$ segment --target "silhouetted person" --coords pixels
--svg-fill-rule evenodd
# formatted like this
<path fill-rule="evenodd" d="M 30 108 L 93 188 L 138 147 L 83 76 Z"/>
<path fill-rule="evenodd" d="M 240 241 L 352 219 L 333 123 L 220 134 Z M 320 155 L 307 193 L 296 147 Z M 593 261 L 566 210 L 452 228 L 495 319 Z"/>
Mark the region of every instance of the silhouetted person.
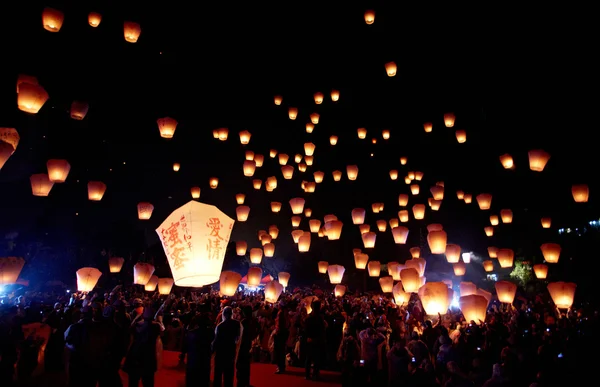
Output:
<path fill-rule="evenodd" d="M 108 377 L 111 381 L 111 385 L 118 387 L 123 386 L 119 372 L 122 361 L 126 354 L 131 340 L 130 328 L 131 324 L 131 319 L 129 315 L 126 311 L 124 303 L 120 300 L 116 300 L 109 306 L 105 307 L 103 314 L 105 319 L 114 326 L 116 339 L 114 351 L 111 354 L 110 367 L 109 371 L 110 375 Z"/>
<path fill-rule="evenodd" d="M 327 325 L 321 314 L 321 303 L 315 300 L 312 304 L 312 313 L 306 318 L 304 328 L 306 339 L 306 356 L 305 369 L 306 379 L 311 379 L 311 364 L 313 367 L 313 377 L 316 381 L 319 377 L 319 373 L 321 364 L 322 353 L 325 349 L 325 333 Z"/>
<path fill-rule="evenodd" d="M 232 319 L 233 310 L 228 306 L 223 309 L 222 316 L 222 322 L 215 328 L 215 338 L 212 345 L 212 349 L 215 354 L 214 387 L 221 387 L 222 383 L 226 387 L 233 387 L 233 380 L 235 369 L 235 360 L 238 341 L 242 334 L 242 330 L 240 322 Z"/>
<path fill-rule="evenodd" d="M 208 318 L 207 313 L 201 313 L 192 318 L 183 345 L 184 353 L 187 353 L 186 374 L 186 387 L 209 387 L 210 383 L 211 359 L 211 344 L 214 338 L 214 331 L 212 321 Z"/>
<path fill-rule="evenodd" d="M 286 346 L 289 335 L 289 319 L 287 310 L 283 308 L 278 312 L 275 324 L 274 349 L 274 355 L 277 366 L 276 374 L 284 373 L 286 366 Z"/>
<path fill-rule="evenodd" d="M 128 373 L 129 387 L 138 387 L 141 380 L 143 387 L 154 387 L 154 378 L 157 368 L 156 343 L 160 333 L 160 325 L 154 321 L 154 311 L 150 308 L 143 308 L 143 312 L 140 315 L 137 307 L 134 313 L 138 313 L 134 318 L 131 324 L 132 342 L 126 357 L 124 365 L 124 370 Z"/>
<path fill-rule="evenodd" d="M 237 387 L 250 387 L 251 356 L 252 342 L 260 334 L 260 326 L 258 320 L 252 315 L 252 307 L 246 305 L 242 310 L 242 314 L 243 318 L 241 322 L 242 328 L 242 336 L 238 355 L 236 369 L 237 367 Z"/>
<path fill-rule="evenodd" d="M 9 387 L 13 386 L 13 381 L 15 366 L 18 358 L 17 345 L 19 333 L 22 336 L 22 331 L 20 326 L 15 326 L 14 322 L 17 311 L 17 307 L 11 307 L 6 310 L 4 315 L 0 318 L 0 386 L 5 387 L 3 386 Z"/>

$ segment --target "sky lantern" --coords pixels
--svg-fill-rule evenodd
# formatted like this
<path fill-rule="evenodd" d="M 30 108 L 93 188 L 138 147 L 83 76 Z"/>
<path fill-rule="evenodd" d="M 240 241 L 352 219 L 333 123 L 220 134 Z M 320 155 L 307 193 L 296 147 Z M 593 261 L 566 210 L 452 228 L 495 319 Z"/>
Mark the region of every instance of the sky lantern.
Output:
<path fill-rule="evenodd" d="M 467 134 L 465 130 L 456 130 L 455 134 L 457 141 L 457 142 L 461 144 L 466 142 L 467 138 Z"/>
<path fill-rule="evenodd" d="M 209 180 L 209 186 L 211 189 L 215 189 L 217 188 L 219 183 L 219 179 L 215 177 L 211 177 Z"/>
<path fill-rule="evenodd" d="M 278 156 L 278 160 L 280 165 L 284 166 L 287 165 L 287 164 L 289 160 L 289 155 L 282 153 L 281 152 Z"/>
<path fill-rule="evenodd" d="M 486 260 L 482 262 L 483 267 L 485 272 L 493 272 L 494 270 L 494 268 L 493 261 L 489 260 Z"/>
<path fill-rule="evenodd" d="M 298 243 L 300 238 L 304 233 L 304 231 L 303 230 L 295 229 L 297 230 L 293 230 L 291 233 L 294 243 Z"/>
<path fill-rule="evenodd" d="M 388 76 L 389 77 L 393 77 L 396 75 L 397 71 L 397 67 L 396 63 L 392 61 L 385 64 L 385 67 L 386 73 Z"/>
<path fill-rule="evenodd" d="M 177 172 L 178 171 L 179 171 L 181 167 L 180 163 L 173 163 L 173 171 Z"/>
<path fill-rule="evenodd" d="M 251 160 L 245 160 L 243 164 L 243 172 L 244 176 L 249 177 L 253 176 L 255 172 L 256 168 L 256 164 L 255 161 Z"/>
<path fill-rule="evenodd" d="M 419 289 L 421 282 L 419 274 L 416 268 L 405 268 L 400 271 L 400 278 L 402 282 L 403 286 L 405 292 L 410 293 L 417 293 Z"/>
<path fill-rule="evenodd" d="M 273 213 L 277 213 L 281 210 L 282 204 L 279 202 L 271 202 L 271 210 Z"/>
<path fill-rule="evenodd" d="M 487 193 L 482 193 L 478 195 L 477 194 L 476 199 L 480 209 L 483 210 L 489 210 L 491 206 L 492 199 L 492 195 Z"/>
<path fill-rule="evenodd" d="M 265 301 L 271 303 L 276 303 L 278 300 L 282 292 L 283 292 L 284 286 L 281 284 L 276 280 L 272 280 L 265 285 L 264 291 L 265 297 Z"/>
<path fill-rule="evenodd" d="M 430 122 L 427 122 L 423 124 L 424 130 L 427 134 L 428 133 L 432 132 L 433 126 L 434 125 Z"/>
<path fill-rule="evenodd" d="M 495 284 L 496 294 L 497 292 L 498 299 L 501 303 L 512 304 L 516 295 L 517 287 L 514 283 L 507 281 L 497 281 Z"/>
<path fill-rule="evenodd" d="M 455 117 L 454 113 L 449 112 L 444 114 L 444 123 L 447 128 L 451 128 L 454 127 L 455 121 Z"/>
<path fill-rule="evenodd" d="M 241 222 L 245 222 L 248 219 L 250 211 L 250 206 L 241 205 L 237 207 L 236 206 L 236 211 L 237 221 Z"/>
<path fill-rule="evenodd" d="M 336 170 L 332 172 L 332 176 L 334 181 L 339 182 L 341 180 L 343 173 L 341 171 L 337 170 Z"/>
<path fill-rule="evenodd" d="M 447 244 L 445 249 L 445 253 L 447 261 L 447 262 L 452 263 L 456 263 L 460 261 L 460 257 L 461 249 L 459 245 L 453 244 Z"/>
<path fill-rule="evenodd" d="M 572 306 L 574 299 L 577 285 L 574 283 L 560 281 L 562 282 L 555 282 L 549 283 L 547 287 L 551 297 L 557 308 L 562 309 L 568 309 Z"/>
<path fill-rule="evenodd" d="M 387 266 L 387 270 L 389 274 L 393 277 L 395 281 L 401 281 L 400 272 L 403 268 L 404 270 L 404 266 L 399 264 L 398 262 L 395 262 L 391 261 L 393 262 L 388 262 Z"/>
<path fill-rule="evenodd" d="M 297 154 L 294 156 L 294 160 L 296 163 L 300 163 L 302 161 L 303 157 L 301 154 Z"/>
<path fill-rule="evenodd" d="M 428 203 L 432 211 L 438 211 L 442 203 L 442 200 L 437 200 L 432 198 L 428 198 Z"/>
<path fill-rule="evenodd" d="M 273 240 L 277 239 L 279 234 L 279 230 L 276 225 L 271 225 L 269 228 L 268 232 L 272 239 Z"/>
<path fill-rule="evenodd" d="M 377 220 L 376 223 L 378 230 L 378 231 L 383 232 L 385 232 L 387 229 L 387 222 L 384 220 Z"/>
<path fill-rule="evenodd" d="M 48 174 L 34 174 L 30 176 L 30 180 L 32 191 L 33 196 L 48 196 L 54 184 L 49 178 Z"/>
<path fill-rule="evenodd" d="M 125 21 L 124 24 L 124 35 L 125 41 L 126 41 L 130 43 L 136 43 L 138 40 L 141 33 L 141 27 L 138 23 L 129 21 Z"/>
<path fill-rule="evenodd" d="M 490 224 L 493 226 L 497 226 L 499 223 L 499 217 L 496 215 L 490 215 L 489 220 L 490 218 Z"/>
<path fill-rule="evenodd" d="M 387 130 L 382 130 L 382 137 L 384 140 L 388 140 L 389 139 L 391 134 L 390 135 L 390 130 L 389 130 L 385 129 Z"/>
<path fill-rule="evenodd" d="M 308 142 L 310 143 L 305 143 L 304 146 L 305 155 L 309 156 L 313 156 L 314 152 L 316 147 L 315 144 Z"/>
<path fill-rule="evenodd" d="M 90 26 L 95 28 L 98 27 L 101 22 L 102 18 L 102 15 L 96 12 L 90 12 L 88 15 L 88 22 Z"/>
<path fill-rule="evenodd" d="M 55 183 L 64 183 L 70 171 L 71 167 L 67 160 L 61 159 L 50 159 L 47 163 L 47 167 L 49 180 Z"/>
<path fill-rule="evenodd" d="M 171 293 L 171 290 L 174 284 L 174 280 L 171 278 L 159 278 L 158 281 L 158 291 L 160 295 L 167 295 Z"/>
<path fill-rule="evenodd" d="M 364 247 L 365 248 L 374 248 L 375 246 L 376 239 L 377 235 L 375 232 L 368 232 L 361 235 Z"/>
<path fill-rule="evenodd" d="M 392 293 L 393 291 L 394 281 L 392 277 L 393 276 L 386 276 L 380 278 L 379 281 L 380 286 L 383 293 Z"/>
<path fill-rule="evenodd" d="M 333 102 L 337 102 L 339 100 L 340 94 L 339 90 L 335 90 L 335 89 L 331 91 L 330 95 Z"/>
<path fill-rule="evenodd" d="M 19 110 L 32 114 L 37 114 L 39 111 L 49 98 L 49 96 L 45 89 L 40 85 L 23 82 L 23 83 L 18 84 L 18 88 L 17 105 Z"/>
<path fill-rule="evenodd" d="M 16 284 L 20 274 L 25 264 L 25 260 L 20 257 L 0 257 L 0 286 Z"/>
<path fill-rule="evenodd" d="M 73 101 L 71 105 L 70 112 L 70 117 L 75 120 L 83 120 L 87 114 L 89 110 L 89 105 L 87 102 L 77 101 Z"/>
<path fill-rule="evenodd" d="M 414 184 L 410 185 L 410 188 L 412 195 L 418 195 L 420 192 L 420 186 L 417 184 Z"/>
<path fill-rule="evenodd" d="M 561 251 L 561 247 L 559 244 L 553 243 L 545 243 L 540 246 L 540 248 L 542 252 L 544 258 L 547 263 L 558 263 Z"/>
<path fill-rule="evenodd" d="M 348 180 L 353 181 L 357 179 L 358 171 L 359 171 L 358 166 L 354 165 L 348 165 L 346 169 Z"/>
<path fill-rule="evenodd" d="M 298 251 L 301 252 L 307 252 L 310 250 L 311 238 L 311 234 L 307 232 L 305 232 L 299 237 L 298 242 Z"/>
<path fill-rule="evenodd" d="M 300 216 L 292 216 L 291 219 L 292 227 L 297 228 L 295 227 L 299 227 L 302 220 L 302 217 Z"/>
<path fill-rule="evenodd" d="M 315 127 L 315 125 L 313 123 L 309 122 L 308 124 L 307 122 L 305 128 L 307 133 L 312 133 Z"/>
<path fill-rule="evenodd" d="M 315 183 L 322 183 L 323 179 L 324 179 L 324 172 L 320 171 L 315 171 L 313 174 Z"/>
<path fill-rule="evenodd" d="M 0 146 L 2 146 L 2 149 L 0 149 L 0 170 L 4 164 L 7 160 L 14 152 L 17 148 L 20 140 L 20 136 L 15 128 L 0 127 Z"/>
<path fill-rule="evenodd" d="M 319 261 L 318 264 L 318 272 L 321 274 L 326 274 L 328 271 L 328 267 L 329 265 L 327 261 Z"/>
<path fill-rule="evenodd" d="M 530 170 L 538 172 L 542 172 L 544 169 L 550 158 L 550 154 L 542 150 L 532 150 L 528 152 Z"/>
<path fill-rule="evenodd" d="M 237 291 L 239 285 L 242 278 L 241 274 L 231 271 L 224 271 L 220 273 L 219 284 L 220 292 L 222 296 L 234 296 Z"/>
<path fill-rule="evenodd" d="M 294 167 L 289 165 L 285 165 L 281 167 L 282 174 L 284 178 L 284 179 L 288 180 L 292 179 L 294 171 Z"/>
<path fill-rule="evenodd" d="M 468 204 L 472 203 L 472 194 L 466 193 L 465 192 L 463 199 L 466 204 Z"/>
<path fill-rule="evenodd" d="M 343 297 L 346 292 L 346 286 L 342 285 L 336 285 L 334 289 L 334 293 L 335 297 Z"/>
<path fill-rule="evenodd" d="M 361 208 L 354 208 L 351 213 L 353 224 L 358 225 L 363 224 L 365 220 L 366 213 L 365 209 Z"/>
<path fill-rule="evenodd" d="M 509 249 L 499 249 L 497 252 L 497 258 L 501 268 L 509 268 L 513 266 L 514 257 L 514 253 L 513 250 Z"/>
<path fill-rule="evenodd" d="M 453 271 L 455 276 L 464 276 L 466 273 L 466 264 L 463 262 L 452 263 Z"/>
<path fill-rule="evenodd" d="M 101 271 L 95 268 L 85 267 L 80 269 L 76 271 L 77 283 L 77 291 L 82 292 L 88 292 L 92 291 L 95 287 L 102 273 Z"/>
<path fill-rule="evenodd" d="M 275 253 L 275 246 L 273 243 L 269 242 L 269 243 L 264 244 L 263 249 L 265 258 L 266 257 L 273 257 Z"/>
<path fill-rule="evenodd" d="M 457 197 L 457 199 L 462 200 L 464 200 L 464 191 L 460 190 L 459 189 L 456 193 Z"/>
<path fill-rule="evenodd" d="M 92 201 L 100 201 L 103 197 L 105 193 L 107 188 L 106 184 L 100 181 L 89 181 L 88 184 L 88 199 Z"/>
<path fill-rule="evenodd" d="M 460 296 L 466 296 L 477 293 L 477 287 L 474 283 L 466 281 L 461 281 L 459 284 L 459 288 Z"/>
<path fill-rule="evenodd" d="M 342 280 L 345 270 L 344 266 L 338 265 L 329 265 L 327 269 L 327 272 L 329 276 L 330 282 L 332 284 L 339 284 L 343 281 Z"/>
<path fill-rule="evenodd" d="M 294 107 L 290 107 L 288 110 L 288 115 L 290 120 L 296 120 L 298 113 L 298 109 Z"/>
<path fill-rule="evenodd" d="M 366 12 L 365 10 L 364 17 L 365 22 L 367 25 L 371 25 L 374 23 L 375 19 L 375 11 L 373 10 L 367 10 Z"/>
<path fill-rule="evenodd" d="M 409 215 L 408 210 L 400 210 L 398 213 L 399 221 L 403 223 L 404 223 L 408 222 L 409 218 Z M 414 207 L 413 210 L 414 212 Z"/>
<path fill-rule="evenodd" d="M 266 182 L 267 188 L 268 186 L 267 191 L 272 191 L 277 188 L 277 180 L 275 176 L 270 176 L 272 177 L 267 178 Z"/>
<path fill-rule="evenodd" d="M 588 201 L 589 197 L 589 188 L 587 184 L 575 184 L 577 185 L 572 185 L 572 189 L 571 190 L 574 201 L 578 203 L 583 203 Z"/>
<path fill-rule="evenodd" d="M 151 217 L 154 207 L 151 203 L 147 202 L 139 202 L 137 206 L 138 218 L 141 220 L 149 220 Z"/>
<path fill-rule="evenodd" d="M 278 106 L 282 104 L 283 97 L 280 95 L 275 95 L 274 98 L 274 104 Z"/>
<path fill-rule="evenodd" d="M 359 224 L 359 229 L 361 236 L 366 233 L 370 231 L 370 225 L 368 224 L 361 224 L 360 226 Z"/>
<path fill-rule="evenodd" d="M 320 229 L 321 225 L 321 221 L 317 219 L 311 219 L 309 222 L 309 224 L 310 232 L 314 233 L 318 233 Z"/>
<path fill-rule="evenodd" d="M 428 232 L 427 239 L 430 250 L 432 254 L 444 254 L 446 250 L 447 240 L 447 235 L 445 231 L 441 230 L 436 231 Z"/>
<path fill-rule="evenodd" d="M 473 294 L 465 296 L 461 296 L 459 299 L 459 306 L 462 312 L 464 317 L 467 322 L 475 322 L 478 326 L 483 322 L 485 322 L 488 303 L 487 299 L 484 296 Z"/>
<path fill-rule="evenodd" d="M 341 235 L 343 224 L 341 221 L 337 220 L 333 220 L 329 221 L 326 221 L 323 227 L 324 227 L 324 232 L 328 239 L 329 240 L 339 240 Z"/>
<path fill-rule="evenodd" d="M 200 197 L 201 191 L 200 187 L 194 186 L 196 187 L 191 187 L 190 192 L 193 199 L 199 199 Z"/>
<path fill-rule="evenodd" d="M 319 105 L 322 104 L 324 97 L 323 93 L 319 92 L 315 93 L 313 97 L 314 97 L 315 104 Z"/>
<path fill-rule="evenodd" d="M 312 215 L 312 209 L 308 208 L 305 208 L 304 211 L 304 215 L 306 218 L 310 218 Z"/>
<path fill-rule="evenodd" d="M 398 198 L 398 202 L 400 207 L 404 207 L 407 206 L 409 200 L 409 196 L 406 194 L 399 194 Z"/>
<path fill-rule="evenodd" d="M 248 269 L 247 278 L 247 285 L 250 287 L 255 287 L 260 285 L 262 278 L 262 274 L 263 272 L 261 268 L 257 267 L 251 267 Z"/>
<path fill-rule="evenodd" d="M 410 253 L 412 258 L 420 258 L 420 255 L 421 251 L 420 247 L 411 247 L 409 251 Z"/>
<path fill-rule="evenodd" d="M 418 181 L 421 181 L 424 175 L 424 172 L 420 171 L 415 171 L 414 174 L 414 179 Z M 436 183 L 436 186 L 440 186 L 440 187 L 444 188 L 444 185 L 442 184 Z M 443 199 L 443 196 L 442 197 Z"/>
<path fill-rule="evenodd" d="M 246 195 L 242 193 L 237 193 L 235 197 L 236 201 L 237 204 L 240 205 L 244 204 Z"/>
<path fill-rule="evenodd" d="M 378 261 L 369 261 L 367 267 L 368 273 L 370 277 L 378 277 L 380 276 L 381 268 L 381 263 Z"/>
<path fill-rule="evenodd" d="M 27 83 L 33 85 L 39 85 L 39 83 L 38 79 L 34 76 L 29 75 L 25 74 L 19 74 L 17 78 L 17 80 L 16 91 L 18 95 L 20 89 L 20 85 L 23 83 Z"/>
<path fill-rule="evenodd" d="M 355 268 L 361 270 L 365 269 L 367 265 L 369 258 L 370 257 L 366 254 L 362 253 L 356 253 L 358 254 L 354 254 Z"/>
<path fill-rule="evenodd" d="M 157 120 L 157 122 L 160 134 L 161 137 L 169 139 L 173 138 L 175 132 L 178 124 L 177 120 L 170 117 L 165 117 Z"/>
<path fill-rule="evenodd" d="M 419 220 L 424 219 L 425 213 L 426 208 L 424 204 L 415 204 L 412 208 L 414 219 Z M 402 222 L 402 218 L 401 216 L 401 220 Z"/>
<path fill-rule="evenodd" d="M 418 290 L 418 295 L 423 307 L 425 313 L 430 316 L 441 314 L 439 315 L 446 314 L 451 300 L 450 293 L 451 291 L 445 283 L 441 282 L 428 282 Z"/>
<path fill-rule="evenodd" d="M 289 201 L 289 203 L 293 214 L 302 214 L 305 204 L 305 200 L 302 198 L 294 198 Z"/>
<path fill-rule="evenodd" d="M 146 285 L 155 271 L 155 267 L 151 264 L 142 262 L 139 262 L 134 265 L 133 283 L 137 285 Z"/>
<path fill-rule="evenodd" d="M 512 210 L 508 209 L 502 209 L 500 212 L 500 216 L 503 223 L 507 224 L 512 223 L 513 218 L 513 214 Z"/>
<path fill-rule="evenodd" d="M 263 246 L 263 250 L 264 250 L 264 246 L 272 242 L 272 238 L 270 234 L 263 230 L 261 230 L 262 232 L 259 238 L 260 241 Z"/>
<path fill-rule="evenodd" d="M 240 143 L 243 145 L 245 145 L 249 144 L 251 138 L 251 134 L 249 131 L 245 130 L 244 131 L 240 131 L 239 134 Z"/>
<path fill-rule="evenodd" d="M 314 156 L 310 155 L 311 156 L 308 155 L 304 156 L 304 160 L 307 166 L 312 166 L 314 161 Z"/>
<path fill-rule="evenodd" d="M 406 244 L 407 238 L 408 238 L 409 230 L 408 228 L 402 226 L 398 226 L 391 229 L 395 244 Z"/>
<path fill-rule="evenodd" d="M 281 285 L 285 288 L 287 288 L 289 283 L 289 280 L 291 276 L 290 273 L 286 272 L 279 272 L 278 275 L 278 280 Z"/>
<path fill-rule="evenodd" d="M 497 258 L 498 256 L 497 254 L 499 250 L 497 247 L 495 247 L 491 246 L 487 248 L 489 257 L 493 259 L 493 258 Z"/>
<path fill-rule="evenodd" d="M 50 32 L 59 32 L 63 24 L 64 20 L 64 14 L 62 11 L 54 9 L 55 8 L 45 7 L 42 13 L 42 20 L 44 29 Z"/>
<path fill-rule="evenodd" d="M 152 275 L 149 281 L 144 286 L 144 290 L 148 292 L 155 292 L 158 285 L 158 276 L 154 275 Z"/>
<path fill-rule="evenodd" d="M 247 251 L 247 242 L 245 241 L 236 241 L 236 254 L 239 256 L 245 256 L 245 255 Z"/>
<path fill-rule="evenodd" d="M 537 279 L 545 279 L 547 278 L 548 270 L 548 266 L 544 264 L 537 264 L 533 266 L 533 270 L 535 275 Z"/>
<path fill-rule="evenodd" d="M 398 170 L 390 170 L 389 173 L 390 179 L 393 180 L 397 180 L 398 176 Z"/>
<path fill-rule="evenodd" d="M 358 128 L 357 131 L 357 135 L 359 139 L 365 139 L 367 134 L 367 132 L 366 128 Z"/>
<path fill-rule="evenodd" d="M 201 287 L 218 281 L 230 236 L 233 226 L 235 222 L 215 206 L 209 205 L 193 200 L 173 211 L 156 230 L 170 265 L 175 285 L 189 287 Z"/>
<path fill-rule="evenodd" d="M 407 157 L 403 156 L 404 157 L 400 157 L 400 164 L 402 165 L 406 165 L 407 163 Z"/>
<path fill-rule="evenodd" d="M 499 158 L 502 165 L 505 169 L 510 169 L 514 168 L 514 162 L 512 156 L 509 154 L 504 154 L 499 157 Z"/>
<path fill-rule="evenodd" d="M 219 140 L 222 141 L 226 141 L 228 138 L 229 131 L 228 128 L 220 128 L 218 129 L 217 130 L 217 135 Z"/>
<path fill-rule="evenodd" d="M 545 217 L 541 218 L 541 223 L 543 228 L 550 228 L 551 226 L 551 218 L 549 217 Z"/>
<path fill-rule="evenodd" d="M 108 260 L 109 269 L 110 273 L 119 273 L 121 270 L 123 266 L 124 262 L 124 258 L 120 257 L 110 257 Z"/>
<path fill-rule="evenodd" d="M 421 258 L 413 258 L 411 259 L 406 261 L 405 263 L 405 267 L 408 268 L 415 268 L 419 274 L 419 277 L 424 277 L 425 273 L 426 263 L 425 259 Z"/>
<path fill-rule="evenodd" d="M 410 298 L 410 293 L 406 293 L 403 288 L 403 286 L 401 282 L 397 282 L 393 287 L 392 292 L 396 305 L 401 306 L 407 304 Z"/>
<path fill-rule="evenodd" d="M 430 191 L 432 195 L 435 200 L 443 200 L 444 196 L 444 187 L 439 185 L 436 185 L 432 187 L 431 186 Z"/>

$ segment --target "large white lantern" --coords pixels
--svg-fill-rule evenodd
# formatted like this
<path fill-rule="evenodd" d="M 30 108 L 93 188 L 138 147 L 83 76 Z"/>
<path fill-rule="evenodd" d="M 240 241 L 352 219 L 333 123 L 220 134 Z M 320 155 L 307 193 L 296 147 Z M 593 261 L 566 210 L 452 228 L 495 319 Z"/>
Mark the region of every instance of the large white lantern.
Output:
<path fill-rule="evenodd" d="M 219 281 L 221 271 L 232 228 L 235 222 L 216 207 L 193 200 L 172 212 L 156 231 L 161 241 L 172 272 L 176 286 L 193 287 L 200 287 Z"/>
<path fill-rule="evenodd" d="M 95 268 L 86 267 L 80 269 L 76 272 L 77 282 L 77 290 L 80 292 L 89 292 L 93 290 L 102 274 L 101 271 Z"/>
<path fill-rule="evenodd" d="M 272 280 L 265 285 L 264 291 L 265 297 L 265 301 L 271 303 L 276 303 L 284 288 L 277 280 Z"/>

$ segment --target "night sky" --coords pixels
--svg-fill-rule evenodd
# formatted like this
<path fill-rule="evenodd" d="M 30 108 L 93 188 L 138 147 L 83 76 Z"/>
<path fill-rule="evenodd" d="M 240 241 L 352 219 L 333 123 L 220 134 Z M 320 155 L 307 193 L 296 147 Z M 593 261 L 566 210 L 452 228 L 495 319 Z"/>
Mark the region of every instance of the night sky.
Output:
<path fill-rule="evenodd" d="M 409 204 L 426 203 L 430 187 L 443 180 L 446 194 L 439 212 L 428 211 L 424 221 L 410 220 L 408 245 L 394 245 L 390 231 L 378 234 L 376 248 L 368 252 L 372 260 L 401 262 L 410 257 L 408 249 L 423 242 L 427 223 L 443 223 L 450 242 L 484 257 L 487 245 L 512 248 L 528 261 L 541 262 L 540 243 L 562 242 L 557 230 L 599 219 L 596 103 L 592 97 L 598 85 L 597 61 L 588 48 L 591 38 L 584 22 L 567 27 L 555 23 L 561 11 L 528 12 L 444 9 L 423 11 L 387 2 L 331 2 L 327 9 L 310 2 L 262 4 L 192 6 L 185 2 L 77 2 L 31 2 L 10 6 L 2 3 L 2 71 L 0 75 L 0 127 L 16 127 L 21 138 L 18 148 L 0 172 L 1 235 L 18 233 L 16 249 L 6 254 L 25 255 L 32 243 L 56 250 L 54 267 L 65 251 L 80 251 L 57 269 L 48 270 L 49 277 L 73 282 L 75 269 L 91 264 L 107 271 L 103 252 L 138 260 L 153 260 L 163 275 L 169 271 L 155 229 L 173 209 L 191 200 L 190 187 L 201 186 L 201 202 L 213 204 L 235 219 L 235 193 L 244 193 L 251 210 L 249 222 L 236 224 L 230 240 L 247 240 L 250 247 L 260 247 L 256 232 L 275 224 L 281 229 L 275 253 L 298 282 L 316 282 L 316 261 L 345 264 L 349 275 L 353 270 L 352 248 L 362 248 L 360 234 L 351 221 L 352 208 L 367 208 L 367 222 L 375 229 L 375 220 L 397 218 L 398 194 L 411 192 L 402 179 L 410 171 L 424 171 L 420 196 L 410 198 Z M 314 238 L 310 253 L 300 254 L 292 242 L 289 199 L 303 196 L 315 219 L 333 213 L 345 223 L 341 241 Z M 51 97 L 36 116 L 17 110 L 15 84 L 19 73 L 35 76 Z M 69 160 L 72 169 L 65 184 L 55 184 L 49 197 L 32 197 L 29 176 L 45 172 L 47 159 L 62 158 Z M 302 154 L 305 142 L 316 143 L 315 162 L 304 174 L 295 171 L 293 180 L 283 180 L 277 159 L 268 158 L 270 148 L 289 155 Z M 493 193 L 492 211 L 483 211 L 456 199 L 456 191 Z M 66 18 L 59 33 L 43 30 L 41 16 L 45 5 L 62 10 Z M 505 208 L 513 209 L 514 223 L 497 227 L 493 238 L 486 237 L 482 227 L 489 225 L 489 216 Z M 265 164 L 251 179 L 241 174 L 245 150 L 265 155 Z M 543 149 L 552 155 L 543 173 L 529 171 L 527 150 Z M 442 256 L 426 256 L 431 278 L 451 276 L 451 267 Z M 160 138 L 156 120 L 169 115 L 179 122 L 174 139 Z M 357 181 L 333 182 L 331 172 L 353 163 L 360 168 Z M 100 203 L 87 200 L 87 181 L 102 180 L 109 188 Z M 123 21 L 138 21 L 143 29 L 137 44 L 127 43 L 123 37 Z M 325 180 L 313 194 L 304 194 L 299 185 L 316 171 L 325 171 Z M 90 109 L 83 122 L 70 119 L 69 110 L 72 100 L 88 101 Z M 264 179 L 276 175 L 279 187 L 272 193 L 252 189 L 252 178 Z M 571 195 L 571 184 L 589 184 L 590 202 L 575 204 Z M 597 260 L 593 251 L 564 247 L 562 259 Z M 150 221 L 138 221 L 136 204 L 148 200 L 156 207 Z M 504 170 L 498 157 L 507 152 L 514 157 L 516 170 Z M 465 278 L 476 281 L 484 276 L 481 264 L 472 264 Z M 304 128 L 313 112 L 320 113 L 320 121 L 311 135 Z M 223 143 L 213 138 L 212 131 L 221 127 L 229 128 L 229 139 Z M 87 16 L 91 10 L 103 14 L 100 26 L 91 28 Z M 449 111 L 456 115 L 455 128 L 445 128 L 442 116 Z M 387 77 L 384 65 L 393 60 L 399 68 L 396 77 Z M 238 133 L 245 129 L 253 134 L 249 145 L 240 145 Z M 376 10 L 375 24 L 367 26 L 363 16 L 366 9 Z M 226 258 L 226 266 L 244 270 L 234 253 Z M 456 143 L 455 129 L 467 130 L 467 143 Z M 544 230 L 539 223 L 542 216 L 553 217 L 552 229 Z M 270 201 L 284 202 L 279 215 L 270 212 Z M 372 202 L 386 203 L 382 214 L 370 212 Z M 290 105 L 299 109 L 297 121 L 287 118 Z M 323 105 L 315 105 L 313 93 L 325 94 Z M 359 126 L 368 129 L 365 141 L 356 137 Z M 330 101 L 331 89 L 340 90 L 339 102 Z M 209 189 L 210 176 L 220 180 L 217 190 Z M 398 181 L 389 180 L 389 169 L 399 170 Z M 433 133 L 424 133 L 423 122 L 433 122 Z M 284 96 L 282 106 L 274 105 L 274 95 Z M 329 144 L 330 135 L 340 136 L 336 147 Z M 383 129 L 391 130 L 391 139 L 382 140 Z M 399 157 L 408 156 L 408 165 L 400 166 Z M 181 170 L 173 172 L 173 162 L 181 163 Z"/>

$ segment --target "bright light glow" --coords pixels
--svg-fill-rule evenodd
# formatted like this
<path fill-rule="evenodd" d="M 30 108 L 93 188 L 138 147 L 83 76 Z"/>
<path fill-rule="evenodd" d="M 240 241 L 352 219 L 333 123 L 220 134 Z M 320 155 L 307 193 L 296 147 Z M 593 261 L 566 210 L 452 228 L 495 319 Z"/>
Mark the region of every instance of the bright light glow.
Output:
<path fill-rule="evenodd" d="M 470 263 L 471 259 L 471 253 L 469 252 L 466 252 L 462 253 L 462 259 L 464 263 Z"/>

